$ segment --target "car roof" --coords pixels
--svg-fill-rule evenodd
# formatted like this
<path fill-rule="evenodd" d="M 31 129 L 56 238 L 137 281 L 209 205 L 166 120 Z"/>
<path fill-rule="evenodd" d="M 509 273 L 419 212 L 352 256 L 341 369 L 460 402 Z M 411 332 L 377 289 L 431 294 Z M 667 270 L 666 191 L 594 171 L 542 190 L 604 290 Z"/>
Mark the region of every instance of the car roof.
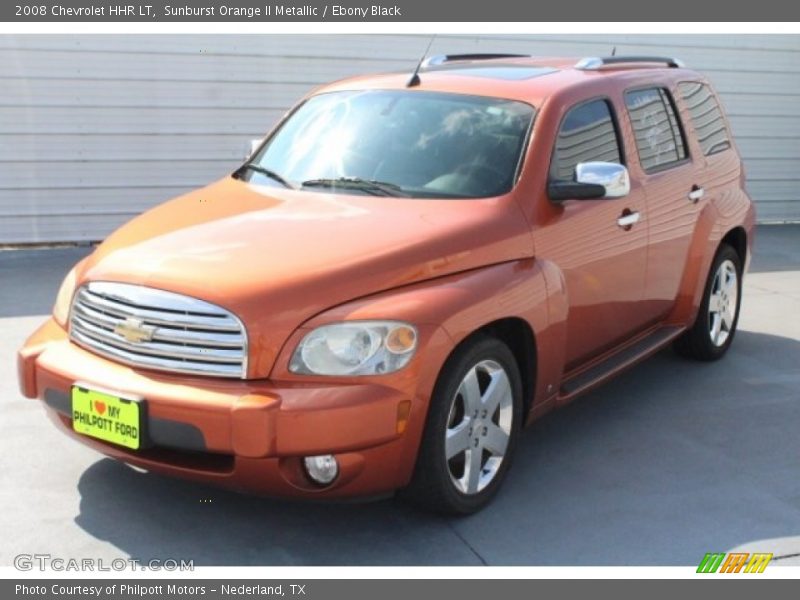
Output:
<path fill-rule="evenodd" d="M 414 70 L 351 77 L 318 88 L 314 94 L 334 91 L 382 89 L 412 89 L 497 97 L 527 102 L 538 106 L 548 97 L 558 92 L 583 86 L 596 87 L 599 82 L 621 81 L 626 88 L 647 81 L 662 82 L 667 79 L 704 80 L 699 74 L 686 68 L 676 59 L 664 57 L 536 57 L 513 55 L 481 55 L 450 55 L 431 57 L 421 63 L 419 71 L 419 83 L 409 86 Z"/>

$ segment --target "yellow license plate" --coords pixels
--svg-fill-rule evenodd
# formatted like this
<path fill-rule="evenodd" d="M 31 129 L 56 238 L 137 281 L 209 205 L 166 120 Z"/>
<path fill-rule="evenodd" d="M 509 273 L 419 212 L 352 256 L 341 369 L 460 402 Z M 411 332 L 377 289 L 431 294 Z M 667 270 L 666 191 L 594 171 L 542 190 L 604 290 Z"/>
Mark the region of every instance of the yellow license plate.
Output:
<path fill-rule="evenodd" d="M 108 393 L 90 389 L 79 385 L 72 386 L 71 400 L 73 428 L 76 432 L 133 449 L 139 449 L 141 445 L 141 407 L 139 401 L 119 397 Z"/>

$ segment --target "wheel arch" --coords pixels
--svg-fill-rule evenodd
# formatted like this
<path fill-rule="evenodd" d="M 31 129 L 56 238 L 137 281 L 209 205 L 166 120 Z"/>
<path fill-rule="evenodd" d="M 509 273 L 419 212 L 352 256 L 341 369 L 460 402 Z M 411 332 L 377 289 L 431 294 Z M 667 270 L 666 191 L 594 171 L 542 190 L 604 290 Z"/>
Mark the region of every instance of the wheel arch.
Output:
<path fill-rule="evenodd" d="M 729 244 L 738 254 L 743 270 L 747 262 L 748 242 L 747 233 L 744 227 L 740 225 L 729 230 L 721 239 L 720 244 Z"/>
<path fill-rule="evenodd" d="M 532 407 L 536 389 L 537 365 L 537 348 L 535 334 L 532 327 L 525 319 L 515 316 L 509 316 L 491 321 L 481 326 L 459 341 L 452 349 L 447 358 L 446 362 L 466 345 L 483 336 L 492 337 L 501 341 L 508 346 L 515 358 L 521 376 L 523 391 L 523 414 L 527 415 Z"/>
<path fill-rule="evenodd" d="M 747 227 L 740 222 L 727 227 L 720 227 L 720 214 L 713 205 L 708 205 L 699 215 L 687 258 L 679 295 L 668 321 L 688 326 L 695 321 L 711 265 L 721 245 L 725 243 L 732 246 L 741 260 L 743 271 L 746 267 L 750 241 Z"/>

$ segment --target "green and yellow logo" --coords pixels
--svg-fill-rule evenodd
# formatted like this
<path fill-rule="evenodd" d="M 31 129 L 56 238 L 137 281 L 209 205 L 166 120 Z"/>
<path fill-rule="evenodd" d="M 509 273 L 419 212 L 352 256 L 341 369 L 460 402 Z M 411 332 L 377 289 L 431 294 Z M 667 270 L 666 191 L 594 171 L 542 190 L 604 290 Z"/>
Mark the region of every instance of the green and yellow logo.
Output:
<path fill-rule="evenodd" d="M 701 561 L 697 569 L 696 573 L 763 573 L 773 557 L 773 553 L 707 553 Z"/>

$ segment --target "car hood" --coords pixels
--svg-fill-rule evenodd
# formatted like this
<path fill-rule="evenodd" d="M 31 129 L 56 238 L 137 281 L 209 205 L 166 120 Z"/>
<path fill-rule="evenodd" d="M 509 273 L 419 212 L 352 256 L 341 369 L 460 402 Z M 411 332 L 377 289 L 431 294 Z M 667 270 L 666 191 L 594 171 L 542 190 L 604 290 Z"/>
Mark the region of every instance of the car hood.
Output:
<path fill-rule="evenodd" d="M 360 297 L 415 282 L 531 255 L 530 233 L 524 217 L 514 201 L 508 197 L 479 200 L 435 200 L 318 193 L 254 185 L 228 178 L 170 201 L 140 215 L 109 236 L 86 261 L 79 272 L 79 281 L 118 281 L 177 292 L 217 304 L 240 316 L 246 327 L 250 344 L 250 377 L 266 376 L 286 339 L 303 322 L 329 308 Z"/>

